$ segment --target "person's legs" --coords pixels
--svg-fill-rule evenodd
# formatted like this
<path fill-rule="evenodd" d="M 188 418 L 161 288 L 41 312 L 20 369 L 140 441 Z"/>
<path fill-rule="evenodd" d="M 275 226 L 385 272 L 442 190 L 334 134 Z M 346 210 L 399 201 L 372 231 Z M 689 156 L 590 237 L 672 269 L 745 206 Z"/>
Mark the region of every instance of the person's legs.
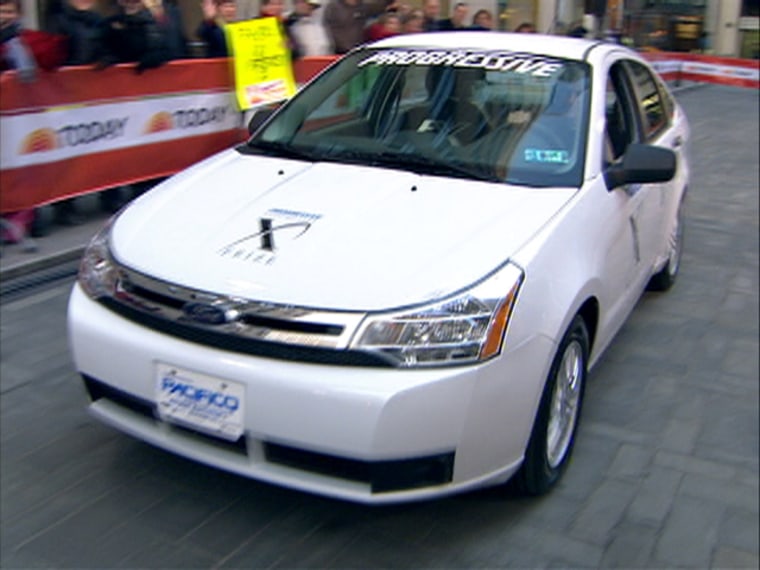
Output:
<path fill-rule="evenodd" d="M 127 185 L 108 189 L 100 192 L 98 196 L 102 210 L 108 213 L 115 213 L 121 209 L 130 199 L 132 190 L 131 186 Z"/>
<path fill-rule="evenodd" d="M 55 220 L 57 224 L 65 226 L 71 226 L 80 224 L 83 220 L 81 216 L 77 211 L 75 202 L 75 198 L 71 198 L 56 203 L 54 204 Z"/>

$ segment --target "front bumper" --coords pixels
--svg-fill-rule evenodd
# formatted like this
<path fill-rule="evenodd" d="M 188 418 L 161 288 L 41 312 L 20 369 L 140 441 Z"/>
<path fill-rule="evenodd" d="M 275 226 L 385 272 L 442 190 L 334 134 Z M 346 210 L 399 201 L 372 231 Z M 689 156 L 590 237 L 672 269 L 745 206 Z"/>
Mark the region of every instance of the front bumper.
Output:
<path fill-rule="evenodd" d="M 76 284 L 69 303 L 69 337 L 76 367 L 85 377 L 93 399 L 89 410 L 99 419 L 138 438 L 191 459 L 252 478 L 315 493 L 364 503 L 388 503 L 444 495 L 507 480 L 521 463 L 552 345 L 540 336 L 483 365 L 419 370 L 324 365 L 253 356 L 201 345 L 160 333 L 129 321 L 88 298 Z M 245 385 L 244 434 L 242 440 L 231 444 L 156 420 L 155 376 L 159 361 Z"/>

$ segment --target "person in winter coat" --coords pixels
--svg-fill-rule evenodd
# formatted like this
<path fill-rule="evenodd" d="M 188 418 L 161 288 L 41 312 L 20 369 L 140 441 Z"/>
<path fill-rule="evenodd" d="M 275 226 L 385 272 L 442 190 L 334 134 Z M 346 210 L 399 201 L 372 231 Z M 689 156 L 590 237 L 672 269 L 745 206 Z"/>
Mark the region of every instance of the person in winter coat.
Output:
<path fill-rule="evenodd" d="M 455 31 L 468 29 L 465 22 L 467 16 L 469 12 L 469 5 L 465 2 L 457 2 L 452 10 L 451 17 L 440 21 L 437 29 L 441 31 Z"/>
<path fill-rule="evenodd" d="M 39 69 L 52 71 L 64 63 L 67 56 L 66 37 L 40 31 L 23 29 L 20 20 L 21 11 L 18 0 L 0 0 L 0 71 L 15 70 L 22 81 L 31 82 L 35 80 Z M 18 241 L 24 242 L 28 233 L 34 233 L 33 228 L 39 216 L 39 209 L 30 209 L 2 216 L 3 239 L 13 242 Z M 72 198 L 55 204 L 56 214 L 60 221 L 71 224 L 78 222 Z"/>
<path fill-rule="evenodd" d="M 536 33 L 536 29 L 533 23 L 529 22 L 523 22 L 514 30 L 516 34 L 517 33 Z"/>
<path fill-rule="evenodd" d="M 183 23 L 179 6 L 172 0 L 144 0 L 145 4 L 156 22 L 164 44 L 166 48 L 168 60 L 184 59 L 189 57 L 188 43 L 184 33 Z"/>
<path fill-rule="evenodd" d="M 395 12 L 386 12 L 379 16 L 376 21 L 365 29 L 365 37 L 368 42 L 375 41 L 396 35 L 401 34 L 401 18 L 399 14 Z"/>
<path fill-rule="evenodd" d="M 263 18 L 268 17 L 274 17 L 280 22 L 284 21 L 284 13 L 285 7 L 284 0 L 261 0 L 259 17 Z"/>
<path fill-rule="evenodd" d="M 209 58 L 228 57 L 228 51 L 224 28 L 226 24 L 235 21 L 236 17 L 237 8 L 235 0 L 203 0 L 202 5 L 203 14 L 204 18 L 197 30 L 196 34 L 205 46 L 205 57 Z"/>
<path fill-rule="evenodd" d="M 315 13 L 321 6 L 318 0 L 294 0 L 294 10 L 285 21 L 285 27 L 292 42 L 292 58 L 297 59 L 303 57 L 331 55 L 333 52 L 329 37 L 320 19 Z"/>
<path fill-rule="evenodd" d="M 424 12 L 420 9 L 413 9 L 403 15 L 401 21 L 402 33 L 406 34 L 411 33 L 420 33 L 425 31 L 425 19 Z"/>
<path fill-rule="evenodd" d="M 33 81 L 36 77 L 38 68 L 46 70 L 53 70 L 63 64 L 67 55 L 65 42 L 63 37 L 35 30 L 26 30 L 20 25 L 21 10 L 19 0 L 0 0 L 0 72 L 8 70 L 16 70 L 22 80 Z"/>
<path fill-rule="evenodd" d="M 386 8 L 386 3 L 379 2 L 375 3 L 370 3 L 363 0 L 332 0 L 325 8 L 324 23 L 334 47 L 335 53 L 340 54 L 346 53 L 355 47 L 363 43 L 365 38 L 365 28 L 370 19 L 384 12 Z"/>
<path fill-rule="evenodd" d="M 441 9 L 440 0 L 424 0 L 422 8 L 424 15 L 423 31 L 437 31 L 439 28 Z"/>
<path fill-rule="evenodd" d="M 470 29 L 484 31 L 493 31 L 494 25 L 493 16 L 489 10 L 483 9 L 479 9 L 473 17 Z"/>
<path fill-rule="evenodd" d="M 119 13 L 105 20 L 103 40 L 105 55 L 102 61 L 102 66 L 118 63 L 137 63 L 135 72 L 140 73 L 147 69 L 154 68 L 178 57 L 177 53 L 182 53 L 181 42 L 175 37 L 172 41 L 166 32 L 167 27 L 162 27 L 154 15 L 154 11 L 150 10 L 143 0 L 119 0 Z M 160 16 L 168 20 L 170 17 L 161 5 Z M 152 3 L 153 8 L 157 11 L 156 4 Z"/>
<path fill-rule="evenodd" d="M 119 0 L 119 12 L 104 21 L 104 32 L 103 36 L 104 56 L 99 65 L 103 67 L 119 63 L 136 63 L 135 72 L 140 74 L 149 69 L 156 68 L 171 60 L 184 58 L 188 56 L 187 42 L 184 36 L 179 10 L 175 4 L 153 0 Z M 101 207 L 107 211 L 117 211 L 126 200 L 125 194 L 139 195 L 153 183 L 149 181 L 128 187 L 119 187 L 103 191 L 101 195 Z"/>
<path fill-rule="evenodd" d="M 67 55 L 64 65 L 84 65 L 97 63 L 103 55 L 102 35 L 103 31 L 103 18 L 95 9 L 95 0 L 62 0 L 48 16 L 47 31 L 64 37 L 67 45 Z M 58 224 L 66 226 L 81 224 L 83 219 L 78 210 L 76 199 L 71 198 L 57 202 L 53 206 L 55 220 Z"/>
<path fill-rule="evenodd" d="M 96 0 L 65 0 L 58 10 L 49 15 L 46 28 L 49 32 L 65 36 L 67 43 L 67 56 L 65 60 L 65 65 L 82 65 L 96 63 L 102 57 L 102 49 L 103 17 L 94 9 Z"/>

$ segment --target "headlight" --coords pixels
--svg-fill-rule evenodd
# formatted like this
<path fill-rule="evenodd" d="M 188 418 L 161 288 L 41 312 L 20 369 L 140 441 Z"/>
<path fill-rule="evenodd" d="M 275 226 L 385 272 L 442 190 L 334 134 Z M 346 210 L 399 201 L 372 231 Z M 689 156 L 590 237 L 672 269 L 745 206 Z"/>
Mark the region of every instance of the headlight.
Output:
<path fill-rule="evenodd" d="M 415 367 L 469 363 L 486 360 L 500 353 L 506 330 L 519 288 L 523 280 L 523 271 L 514 265 L 508 264 L 484 281 L 465 292 L 448 299 L 417 308 L 367 317 L 360 327 L 351 348 L 382 353 L 396 360 L 401 367 Z"/>
<path fill-rule="evenodd" d="M 94 300 L 105 296 L 113 296 L 117 279 L 117 271 L 113 263 L 109 247 L 109 241 L 110 231 L 114 218 L 110 219 L 92 239 L 86 248 L 80 263 L 78 278 L 79 283 L 87 294 Z"/>

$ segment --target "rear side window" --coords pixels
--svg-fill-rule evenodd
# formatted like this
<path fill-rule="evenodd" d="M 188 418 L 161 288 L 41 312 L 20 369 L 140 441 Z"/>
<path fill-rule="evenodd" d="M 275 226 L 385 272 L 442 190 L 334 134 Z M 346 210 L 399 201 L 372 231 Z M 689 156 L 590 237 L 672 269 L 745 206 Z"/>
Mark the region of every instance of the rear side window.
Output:
<path fill-rule="evenodd" d="M 645 139 L 649 141 L 658 135 L 668 125 L 668 113 L 656 80 L 647 68 L 638 62 L 628 61 L 626 65 L 629 71 L 636 99 L 641 112 Z"/>

